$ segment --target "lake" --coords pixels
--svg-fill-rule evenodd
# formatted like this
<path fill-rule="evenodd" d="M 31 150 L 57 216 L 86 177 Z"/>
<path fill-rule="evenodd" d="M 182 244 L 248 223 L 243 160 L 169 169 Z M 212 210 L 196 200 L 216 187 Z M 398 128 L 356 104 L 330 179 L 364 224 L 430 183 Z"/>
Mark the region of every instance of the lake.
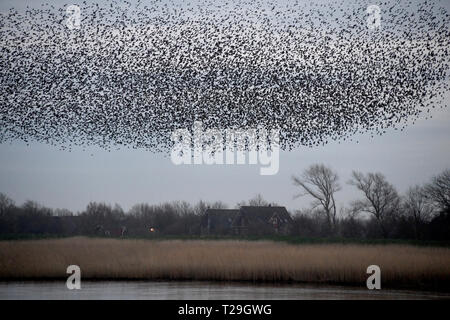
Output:
<path fill-rule="evenodd" d="M 80 290 L 68 290 L 64 281 L 28 282 L 0 282 L 0 300 L 11 299 L 25 300 L 34 299 L 56 300 L 65 299 L 109 299 L 117 300 L 128 299 L 146 299 L 150 300 L 167 299 L 179 300 L 188 299 L 199 299 L 238 300 L 242 299 L 265 300 L 280 299 L 284 300 L 345 299 L 450 299 L 450 294 L 397 290 L 369 290 L 364 288 L 346 287 L 322 285 L 303 285 L 295 284 L 273 285 L 258 285 L 247 283 L 193 282 L 167 281 L 83 281 Z"/>

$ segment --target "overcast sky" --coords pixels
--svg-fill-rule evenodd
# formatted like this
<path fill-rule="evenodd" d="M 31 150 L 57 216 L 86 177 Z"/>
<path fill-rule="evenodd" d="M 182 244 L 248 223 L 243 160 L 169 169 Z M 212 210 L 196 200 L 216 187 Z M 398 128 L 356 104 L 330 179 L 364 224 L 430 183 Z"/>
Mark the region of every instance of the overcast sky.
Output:
<path fill-rule="evenodd" d="M 334 168 L 339 174 L 343 188 L 335 197 L 341 206 L 360 196 L 353 187 L 346 185 L 352 170 L 382 172 L 403 193 L 409 185 L 425 183 L 434 175 L 450 167 L 450 109 L 445 108 L 435 110 L 432 119 L 421 119 L 402 132 L 390 130 L 385 135 L 372 138 L 368 135 L 354 137 L 359 141 L 332 142 L 325 146 L 310 148 L 306 147 L 280 153 L 280 171 L 274 176 L 259 176 L 259 165 L 174 166 L 168 154 L 157 154 L 142 150 L 124 149 L 109 152 L 95 147 L 74 149 L 70 152 L 40 143 L 33 143 L 29 146 L 22 142 L 13 142 L 9 144 L 0 144 L 0 190 L 20 204 L 29 198 L 52 208 L 66 208 L 76 211 L 83 210 L 89 201 L 96 201 L 119 204 L 127 210 L 134 204 L 142 202 L 155 203 L 174 200 L 183 200 L 193 203 L 199 200 L 213 201 L 221 200 L 233 207 L 238 201 L 249 199 L 259 192 L 268 201 L 279 203 L 293 209 L 307 207 L 312 200 L 306 197 L 298 199 L 293 198 L 297 191 L 291 181 L 292 174 L 299 174 L 312 163 L 324 163 Z M 15 1 L 2 1 L 1 9 L 19 6 Z M 448 93 L 445 102 L 450 101 Z"/>
<path fill-rule="evenodd" d="M 299 148 L 290 152 L 280 152 L 280 171 L 275 176 L 260 176 L 258 165 L 226 166 L 174 166 L 166 154 L 156 154 L 141 150 L 124 149 L 110 152 L 95 148 L 75 149 L 71 152 L 63 151 L 48 145 L 37 143 L 27 146 L 22 142 L 0 145 L 0 190 L 20 204 L 29 198 L 51 207 L 64 207 L 73 210 L 82 210 L 89 201 L 103 201 L 109 203 L 119 203 L 125 209 L 138 202 L 157 203 L 172 200 L 185 200 L 191 202 L 201 200 L 221 200 L 231 205 L 260 193 L 267 199 L 294 209 L 308 206 L 310 198 L 292 199 L 297 190 L 291 183 L 291 175 L 299 173 L 313 163 L 324 163 L 331 166 L 339 173 L 344 189 L 337 194 L 338 202 L 342 205 L 359 196 L 354 188 L 345 184 L 353 170 L 382 172 L 402 193 L 409 185 L 425 183 L 432 175 L 450 167 L 450 112 L 448 108 L 437 110 L 433 119 L 419 121 L 402 132 L 391 130 L 383 136 L 371 137 L 367 135 L 359 136 L 359 142 L 333 142 L 327 146 L 312 148 Z"/>

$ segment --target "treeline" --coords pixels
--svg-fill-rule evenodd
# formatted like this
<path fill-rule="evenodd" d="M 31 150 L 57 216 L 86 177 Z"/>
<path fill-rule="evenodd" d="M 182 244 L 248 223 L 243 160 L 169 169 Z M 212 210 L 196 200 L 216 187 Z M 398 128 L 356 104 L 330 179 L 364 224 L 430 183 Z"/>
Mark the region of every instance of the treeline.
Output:
<path fill-rule="evenodd" d="M 450 241 L 450 169 L 432 178 L 426 185 L 411 187 L 404 195 L 400 195 L 381 173 L 372 173 L 364 174 L 353 171 L 352 178 L 347 182 L 361 192 L 361 199 L 349 204 L 346 208 L 337 208 L 335 195 L 341 188 L 337 174 L 330 168 L 323 165 L 313 165 L 297 177 L 293 177 L 294 185 L 298 186 L 301 192 L 298 196 L 309 196 L 313 201 L 311 207 L 291 212 L 292 220 L 289 230 L 289 235 L 307 238 L 316 238 L 337 237 L 359 239 L 405 239 Z M 28 201 L 19 206 L 5 195 L 0 193 L 0 237 L 19 237 L 23 235 L 52 236 L 70 236 L 77 235 L 123 237 L 154 237 L 160 235 L 181 235 L 200 236 L 202 216 L 208 208 L 228 208 L 222 202 L 208 203 L 201 201 L 194 205 L 184 202 L 174 202 L 157 205 L 141 204 L 135 205 L 127 213 L 118 205 L 113 206 L 102 203 L 89 203 L 84 211 L 76 214 L 64 209 L 51 209 L 32 201 Z M 262 206 L 270 205 L 259 195 L 247 202 L 238 203 L 236 207 L 243 205 Z M 270 228 L 258 231 L 258 236 L 272 235 Z"/>
<path fill-rule="evenodd" d="M 308 237 L 320 237 L 335 236 L 349 238 L 362 238 L 369 239 L 380 238 L 430 240 L 450 240 L 450 170 L 445 170 L 440 174 L 434 177 L 427 184 L 410 187 L 404 195 L 400 195 L 392 184 L 388 182 L 385 176 L 380 173 L 364 173 L 353 171 L 351 179 L 346 182 L 361 193 L 361 198 L 351 203 L 348 208 L 337 208 L 335 194 L 341 190 L 340 180 L 337 174 L 333 169 L 322 164 L 315 164 L 306 169 L 301 175 L 292 177 L 293 183 L 300 188 L 299 196 L 308 196 L 313 200 L 311 208 L 296 213 L 292 233 Z"/>
<path fill-rule="evenodd" d="M 200 216 L 209 208 L 225 208 L 226 206 L 220 202 L 214 203 L 208 203 L 201 201 L 193 206 L 186 202 L 174 202 L 157 205 L 141 204 L 135 205 L 127 213 L 117 204 L 113 206 L 103 203 L 92 202 L 88 204 L 85 210 L 77 214 L 64 209 L 58 209 L 54 210 L 40 205 L 33 201 L 27 201 L 21 206 L 16 206 L 12 200 L 0 193 L 0 234 L 7 235 L 52 235 L 71 236 L 75 235 L 102 236 L 144 236 L 153 234 L 176 235 L 200 235 Z"/>

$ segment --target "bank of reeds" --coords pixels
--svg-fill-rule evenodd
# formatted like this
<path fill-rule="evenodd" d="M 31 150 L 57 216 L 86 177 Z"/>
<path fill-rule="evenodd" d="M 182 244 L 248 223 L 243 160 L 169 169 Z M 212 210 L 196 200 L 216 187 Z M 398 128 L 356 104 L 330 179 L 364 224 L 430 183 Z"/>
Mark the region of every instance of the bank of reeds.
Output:
<path fill-rule="evenodd" d="M 179 240 L 161 241 L 105 239 L 79 238 L 24 241 L 0 241 L 0 280 L 49 279 L 67 278 L 66 269 L 68 265 L 77 265 L 81 267 L 82 279 L 137 279 L 170 280 L 260 281 L 277 282 L 291 281 L 297 282 L 344 284 L 365 286 L 367 277 L 366 270 L 369 265 L 378 265 L 381 269 L 382 286 L 450 291 L 450 248 L 421 247 L 402 245 L 355 245 L 333 244 L 298 245 L 265 241 L 209 241 L 195 240 L 183 241 Z"/>

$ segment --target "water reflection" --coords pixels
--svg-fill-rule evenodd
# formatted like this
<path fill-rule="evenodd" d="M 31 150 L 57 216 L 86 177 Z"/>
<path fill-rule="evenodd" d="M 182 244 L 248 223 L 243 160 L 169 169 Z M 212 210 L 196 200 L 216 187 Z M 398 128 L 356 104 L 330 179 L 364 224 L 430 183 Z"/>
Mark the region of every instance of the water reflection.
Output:
<path fill-rule="evenodd" d="M 443 299 L 450 299 L 450 294 L 409 291 L 383 290 L 368 290 L 364 288 L 355 288 L 331 286 L 297 285 L 258 285 L 243 283 L 193 282 L 165 282 L 143 281 L 100 281 L 96 282 L 83 281 L 81 290 L 67 290 L 64 281 L 54 281 L 52 282 L 0 282 L 0 299 L 115 299 L 172 299 L 176 300 L 189 299 L 217 299 L 221 300 L 250 299 L 254 300 L 267 299 L 295 300 L 300 299 Z"/>

